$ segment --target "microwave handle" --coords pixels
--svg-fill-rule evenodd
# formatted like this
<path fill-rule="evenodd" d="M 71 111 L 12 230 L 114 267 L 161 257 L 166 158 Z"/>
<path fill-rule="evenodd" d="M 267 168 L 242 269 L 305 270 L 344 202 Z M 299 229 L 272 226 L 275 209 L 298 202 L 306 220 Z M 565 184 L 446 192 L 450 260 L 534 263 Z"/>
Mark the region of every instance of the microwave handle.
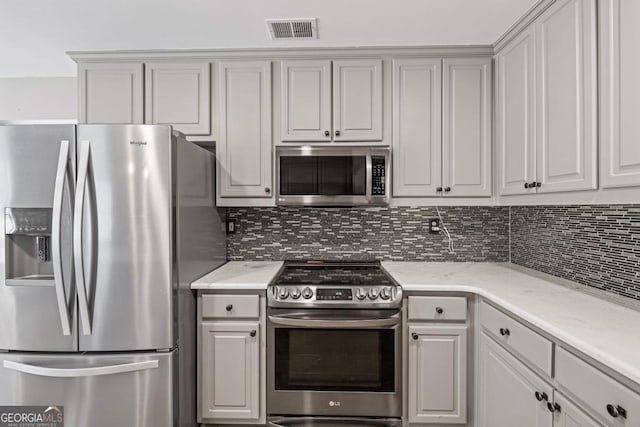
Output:
<path fill-rule="evenodd" d="M 401 320 L 399 315 L 394 315 L 387 318 L 342 320 L 330 319 L 314 319 L 302 318 L 290 315 L 272 315 L 268 317 L 270 323 L 275 325 L 284 326 L 306 328 L 329 328 L 342 329 L 365 328 L 377 328 L 392 327 L 399 324 Z"/>
<path fill-rule="evenodd" d="M 366 183 L 365 196 L 367 201 L 371 203 L 372 197 L 373 173 L 372 160 L 372 155 L 370 151 L 366 156 Z"/>

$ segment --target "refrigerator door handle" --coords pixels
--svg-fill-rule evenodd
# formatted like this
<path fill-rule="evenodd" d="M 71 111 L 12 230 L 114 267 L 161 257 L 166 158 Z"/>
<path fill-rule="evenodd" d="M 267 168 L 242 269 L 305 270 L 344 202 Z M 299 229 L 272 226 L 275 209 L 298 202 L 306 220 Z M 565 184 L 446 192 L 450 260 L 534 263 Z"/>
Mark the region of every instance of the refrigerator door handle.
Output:
<path fill-rule="evenodd" d="M 87 377 L 125 373 L 158 368 L 159 364 L 159 360 L 150 360 L 116 365 L 81 368 L 52 368 L 39 366 L 6 360 L 2 362 L 4 368 L 16 371 L 39 376 L 61 378 L 72 378 Z"/>
<path fill-rule="evenodd" d="M 64 188 L 68 172 L 69 140 L 62 140 L 60 144 L 59 156 L 54 189 L 52 216 L 52 227 L 51 231 L 53 268 L 56 297 L 63 335 L 68 336 L 71 334 L 71 325 L 69 311 L 66 301 L 66 294 L 64 284 L 61 250 L 61 233 L 62 207 Z"/>
<path fill-rule="evenodd" d="M 78 172 L 74 207 L 73 232 L 73 251 L 74 265 L 78 298 L 78 304 L 82 328 L 83 335 L 91 335 L 91 326 L 89 313 L 88 300 L 85 281 L 82 245 L 82 240 L 84 204 L 90 157 L 90 141 L 82 141 L 80 157 L 78 165 Z"/>

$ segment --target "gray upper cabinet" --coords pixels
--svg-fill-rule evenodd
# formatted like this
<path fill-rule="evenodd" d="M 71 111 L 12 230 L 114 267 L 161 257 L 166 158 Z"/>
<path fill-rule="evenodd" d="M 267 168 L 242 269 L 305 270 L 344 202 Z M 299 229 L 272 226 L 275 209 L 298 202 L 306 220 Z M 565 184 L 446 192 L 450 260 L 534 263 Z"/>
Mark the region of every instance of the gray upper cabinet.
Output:
<path fill-rule="evenodd" d="M 334 140 L 338 142 L 343 141 L 382 141 L 382 60 L 369 60 L 355 59 L 353 60 L 336 60 L 333 64 L 333 92 L 334 106 L 333 110 Z"/>
<path fill-rule="evenodd" d="M 497 73 L 498 77 L 496 91 L 497 95 L 496 106 L 497 113 L 496 138 L 499 149 L 499 160 L 500 170 L 498 179 L 500 194 L 504 195 L 533 193 L 537 187 L 528 185 L 536 180 L 535 101 L 535 36 L 534 27 L 529 27 L 505 47 L 496 58 Z"/>
<path fill-rule="evenodd" d="M 272 171 L 273 167 L 271 121 L 271 63 L 267 61 L 230 61 L 219 63 L 218 77 L 219 87 L 218 93 L 219 113 L 218 140 L 216 146 L 216 153 L 218 161 L 218 203 L 222 205 L 234 204 L 233 200 L 224 202 L 225 198 L 243 197 L 252 198 L 271 198 L 273 193 L 272 188 Z"/>
<path fill-rule="evenodd" d="M 393 197 L 404 197 L 438 196 L 437 188 L 441 186 L 442 158 L 442 139 L 441 128 L 442 106 L 441 96 L 442 82 L 442 59 L 394 59 L 393 64 L 393 160 Z"/>
<path fill-rule="evenodd" d="M 373 142 L 382 140 L 382 87 L 382 60 L 352 59 L 350 60 L 300 60 L 282 61 L 281 69 L 281 141 L 288 142 Z"/>
<path fill-rule="evenodd" d="M 603 187 L 639 186 L 640 184 L 640 97 L 640 81 L 637 74 L 640 69 L 640 56 L 637 52 L 640 48 L 640 3 L 636 0 L 600 0 L 598 4 L 599 11 L 600 59 L 600 106 L 601 182 Z"/>
<path fill-rule="evenodd" d="M 454 58 L 443 60 L 443 184 L 445 196 L 464 197 L 490 196 L 492 191 L 492 166 L 491 152 L 492 130 L 492 58 Z"/>
<path fill-rule="evenodd" d="M 81 63 L 78 70 L 79 78 L 79 88 L 78 92 L 79 100 L 79 123 L 89 123 L 110 124 L 114 123 L 127 124 L 142 124 L 144 119 L 143 114 L 144 109 L 143 102 L 143 62 L 118 62 L 116 63 Z"/>
<path fill-rule="evenodd" d="M 210 66 L 209 62 L 150 62 L 145 64 L 145 124 L 164 124 L 173 125 L 175 129 L 187 135 L 211 135 L 211 107 Z"/>
<path fill-rule="evenodd" d="M 332 141 L 332 130 L 331 79 L 331 60 L 303 60 L 301 61 L 283 61 L 281 75 L 281 141 Z"/>
<path fill-rule="evenodd" d="M 595 189 L 597 185 L 597 139 L 596 20 L 596 9 L 595 0 L 558 0 L 535 21 L 537 62 L 537 180 L 542 186 L 536 191 L 549 192 Z"/>

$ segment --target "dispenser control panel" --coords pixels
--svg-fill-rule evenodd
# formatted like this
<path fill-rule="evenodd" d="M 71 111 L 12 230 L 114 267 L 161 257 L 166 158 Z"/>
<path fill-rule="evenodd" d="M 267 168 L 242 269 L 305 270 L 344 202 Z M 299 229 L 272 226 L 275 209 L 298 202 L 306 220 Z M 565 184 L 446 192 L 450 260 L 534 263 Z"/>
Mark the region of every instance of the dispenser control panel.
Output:
<path fill-rule="evenodd" d="M 37 235 L 42 236 L 51 234 L 52 209 L 46 208 L 5 208 L 5 234 Z"/>

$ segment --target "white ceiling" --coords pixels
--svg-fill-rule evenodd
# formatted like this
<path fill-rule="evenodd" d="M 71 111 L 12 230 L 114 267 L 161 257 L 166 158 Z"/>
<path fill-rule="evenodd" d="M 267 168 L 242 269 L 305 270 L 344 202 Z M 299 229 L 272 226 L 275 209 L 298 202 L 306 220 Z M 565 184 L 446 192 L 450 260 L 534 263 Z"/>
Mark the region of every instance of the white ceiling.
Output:
<path fill-rule="evenodd" d="M 492 44 L 538 0 L 1 0 L 0 53 L 0 77 L 41 76 L 75 76 L 75 65 L 64 52 L 75 50 L 178 49 L 194 49 L 248 47 L 426 45 Z M 273 41 L 269 39 L 264 20 L 268 18 L 304 18 L 317 16 L 319 39 L 310 41 Z"/>

